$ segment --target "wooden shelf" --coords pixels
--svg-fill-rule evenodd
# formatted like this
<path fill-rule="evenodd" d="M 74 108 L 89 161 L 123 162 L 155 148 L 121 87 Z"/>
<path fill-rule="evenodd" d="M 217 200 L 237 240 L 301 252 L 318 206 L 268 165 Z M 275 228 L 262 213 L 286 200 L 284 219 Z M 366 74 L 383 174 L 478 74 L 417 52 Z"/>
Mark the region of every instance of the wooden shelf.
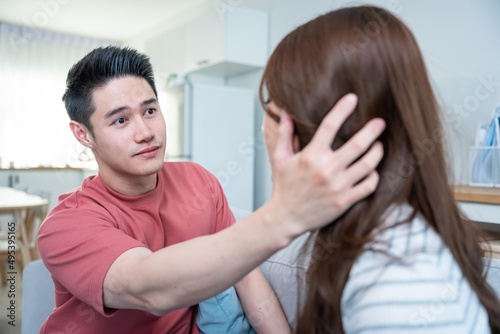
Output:
<path fill-rule="evenodd" d="M 481 245 L 483 249 L 485 252 L 485 257 L 492 258 L 500 259 L 500 240 L 491 240 L 487 243 Z"/>
<path fill-rule="evenodd" d="M 454 185 L 453 188 L 454 196 L 455 200 L 459 201 L 480 203 L 491 204 L 495 204 L 500 205 L 500 188 L 474 187 L 466 185 Z"/>

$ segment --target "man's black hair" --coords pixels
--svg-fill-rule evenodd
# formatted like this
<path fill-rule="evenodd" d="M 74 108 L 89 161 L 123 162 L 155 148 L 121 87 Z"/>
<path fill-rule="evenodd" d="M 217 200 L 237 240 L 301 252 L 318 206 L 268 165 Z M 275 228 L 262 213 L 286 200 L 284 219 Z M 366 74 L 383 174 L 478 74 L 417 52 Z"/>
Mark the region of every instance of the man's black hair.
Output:
<path fill-rule="evenodd" d="M 131 75 L 144 78 L 150 85 L 156 97 L 157 95 L 152 66 L 147 56 L 129 48 L 122 48 L 114 46 L 96 48 L 79 61 L 69 70 L 66 82 L 66 90 L 62 98 L 65 104 L 66 109 L 70 119 L 85 125 L 93 136 L 93 129 L 90 120 L 91 116 L 95 110 L 92 98 L 92 93 L 96 88 L 103 87 L 113 79 Z"/>

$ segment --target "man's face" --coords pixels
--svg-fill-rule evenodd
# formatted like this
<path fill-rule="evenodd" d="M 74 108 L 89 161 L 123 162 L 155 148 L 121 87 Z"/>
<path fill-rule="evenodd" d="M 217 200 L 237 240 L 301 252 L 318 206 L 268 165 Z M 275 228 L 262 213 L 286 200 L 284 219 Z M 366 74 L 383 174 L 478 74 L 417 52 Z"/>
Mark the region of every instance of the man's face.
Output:
<path fill-rule="evenodd" d="M 159 171 L 163 165 L 166 142 L 166 130 L 165 121 L 161 112 L 158 102 L 152 89 L 146 80 L 139 77 L 128 76 L 111 80 L 106 86 L 96 89 L 93 93 L 93 101 L 95 110 L 90 120 L 94 130 L 93 143 L 93 151 L 99 166 L 100 173 L 108 178 L 116 178 L 121 179 L 133 176 L 146 176 L 151 175 Z"/>

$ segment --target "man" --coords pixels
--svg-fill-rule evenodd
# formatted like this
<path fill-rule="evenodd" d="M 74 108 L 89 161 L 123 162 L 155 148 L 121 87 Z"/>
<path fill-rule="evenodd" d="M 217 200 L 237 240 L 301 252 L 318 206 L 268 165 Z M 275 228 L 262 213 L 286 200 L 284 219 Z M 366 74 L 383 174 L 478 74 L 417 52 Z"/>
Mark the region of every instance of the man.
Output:
<path fill-rule="evenodd" d="M 94 50 L 77 63 L 68 73 L 67 86 L 63 99 L 71 120 L 70 127 L 77 140 L 83 145 L 92 149 L 99 167 L 99 174 L 84 181 L 81 187 L 60 197 L 58 203 L 40 229 L 38 240 L 41 255 L 54 280 L 57 307 L 41 328 L 40 333 L 199 333 L 195 323 L 196 304 L 234 285 L 247 313 L 259 309 L 264 303 L 274 308 L 261 313 L 258 323 L 262 331 L 281 332 L 287 325 L 277 300 L 256 266 L 304 232 L 322 226 L 341 214 L 348 207 L 374 190 L 379 179 L 374 169 L 383 153 L 373 148 L 355 163 L 382 131 L 383 126 L 376 122 L 370 123 L 346 146 L 334 152 L 330 148 L 330 143 L 341 124 L 354 108 L 355 100 L 347 98 L 336 108 L 341 117 L 327 117 L 310 146 L 297 154 L 293 154 L 292 142 L 293 124 L 284 114 L 274 152 L 273 193 L 270 200 L 252 215 L 235 224 L 222 190 L 216 178 L 195 163 L 163 163 L 166 139 L 165 123 L 158 104 L 151 65 L 146 57 L 130 49 L 108 47 Z"/>

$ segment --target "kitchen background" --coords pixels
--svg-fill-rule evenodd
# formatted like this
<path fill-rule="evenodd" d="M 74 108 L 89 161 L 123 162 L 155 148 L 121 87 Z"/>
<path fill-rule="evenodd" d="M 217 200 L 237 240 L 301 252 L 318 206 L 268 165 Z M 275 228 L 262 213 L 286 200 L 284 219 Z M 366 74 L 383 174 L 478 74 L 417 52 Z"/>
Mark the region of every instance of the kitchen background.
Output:
<path fill-rule="evenodd" d="M 414 33 L 422 50 L 442 109 L 450 155 L 451 175 L 453 184 L 467 184 L 469 180 L 469 148 L 475 144 L 478 123 L 489 123 L 493 111 L 500 103 L 500 0 L 373 0 L 369 1 L 285 0 L 168 0 L 118 1 L 48 0 L 26 1 L 0 0 L 0 168 L 0 186 L 31 187 L 50 193 L 52 207 L 60 194 L 78 186 L 85 176 L 95 174 L 95 165 L 89 152 L 77 144 L 69 129 L 67 116 L 61 101 L 67 69 L 94 46 L 113 44 L 130 46 L 149 55 L 154 65 L 161 103 L 166 114 L 168 145 L 167 160 L 193 160 L 203 165 L 216 175 L 226 191 L 230 205 L 250 210 L 258 208 L 269 198 L 272 188 L 269 165 L 261 130 L 263 112 L 257 97 L 257 91 L 265 61 L 279 41 L 295 27 L 327 11 L 351 5 L 372 4 L 389 9 L 404 21 Z M 488 205 L 479 209 L 469 209 L 488 213 L 483 221 L 500 222 L 500 206 Z"/>

